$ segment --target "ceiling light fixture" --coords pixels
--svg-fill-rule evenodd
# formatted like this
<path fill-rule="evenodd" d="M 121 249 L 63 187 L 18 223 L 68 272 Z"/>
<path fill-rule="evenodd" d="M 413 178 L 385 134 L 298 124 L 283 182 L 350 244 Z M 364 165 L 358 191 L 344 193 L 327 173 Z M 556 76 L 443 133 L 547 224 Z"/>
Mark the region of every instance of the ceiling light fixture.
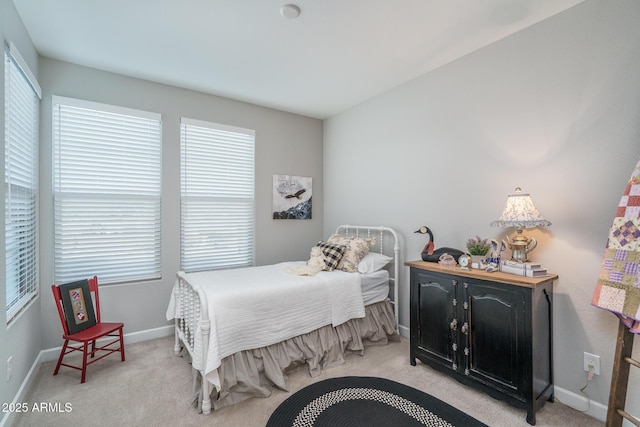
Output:
<path fill-rule="evenodd" d="M 300 7 L 294 4 L 287 4 L 283 6 L 282 6 L 280 10 L 280 13 L 285 17 L 290 19 L 294 19 L 298 17 L 300 15 L 301 11 Z"/>

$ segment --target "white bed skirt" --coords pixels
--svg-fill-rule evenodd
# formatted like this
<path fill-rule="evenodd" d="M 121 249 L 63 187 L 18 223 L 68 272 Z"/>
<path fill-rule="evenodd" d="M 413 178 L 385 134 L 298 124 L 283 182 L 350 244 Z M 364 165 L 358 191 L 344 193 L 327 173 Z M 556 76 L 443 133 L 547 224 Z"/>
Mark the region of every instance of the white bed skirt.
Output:
<path fill-rule="evenodd" d="M 235 353 L 223 359 L 219 371 L 221 390 L 213 390 L 211 397 L 214 409 L 219 409 L 253 397 L 268 397 L 274 386 L 288 392 L 286 371 L 302 364 L 307 364 L 310 376 L 315 378 L 324 369 L 343 364 L 346 351 L 364 354 L 365 345 L 382 345 L 392 341 L 399 341 L 396 322 L 392 304 L 387 300 L 364 307 L 367 316 L 348 321 L 336 327 L 329 325 L 305 334 L 265 347 Z M 196 384 L 196 393 L 200 395 L 201 385 Z M 201 411 L 201 395 L 197 404 Z"/>

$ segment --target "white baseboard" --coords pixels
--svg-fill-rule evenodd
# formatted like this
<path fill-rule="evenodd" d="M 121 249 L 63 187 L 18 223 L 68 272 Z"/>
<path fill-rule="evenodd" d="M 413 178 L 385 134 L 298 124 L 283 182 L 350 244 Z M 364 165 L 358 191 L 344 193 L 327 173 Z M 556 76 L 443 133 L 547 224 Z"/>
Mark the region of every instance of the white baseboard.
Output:
<path fill-rule="evenodd" d="M 572 408 L 585 413 L 590 416 L 603 422 L 606 422 L 607 406 L 598 402 L 590 401 L 584 396 L 562 388 L 555 385 L 554 390 L 554 396 L 556 400 Z M 15 397 L 13 403 L 24 401 L 25 397 L 31 386 L 41 363 L 57 359 L 61 349 L 60 347 L 42 350 L 34 362 Z M 167 326 L 126 334 L 125 339 L 126 344 L 130 344 L 163 337 L 174 334 L 174 325 L 167 325 Z M 0 427 L 10 426 L 16 414 L 10 413 L 6 413 L 0 422 Z M 399 324 L 400 335 L 408 338 L 410 334 L 410 328 Z"/>
<path fill-rule="evenodd" d="M 130 333 L 124 335 L 125 345 L 144 341 L 162 337 L 171 335 L 174 333 L 175 325 L 167 325 L 167 326 L 141 331 Z M 40 351 L 40 362 L 45 362 L 58 359 L 62 346 L 52 348 Z"/>
<path fill-rule="evenodd" d="M 42 353 L 41 351 L 36 358 L 20 387 L 14 398 L 12 402 L 14 405 L 20 402 L 24 402 L 26 394 L 30 389 L 32 385 L 38 370 L 42 361 L 41 359 Z M 16 416 L 16 412 L 8 411 L 0 421 L 0 427 L 11 426 Z"/>
<path fill-rule="evenodd" d="M 57 360 L 62 347 L 47 349 L 41 351 L 36 358 L 13 400 L 14 404 L 25 401 L 26 395 L 30 389 L 35 378 L 35 376 L 41 364 L 48 361 Z M 174 334 L 175 327 L 173 324 L 162 327 L 126 334 L 124 336 L 125 344 L 131 344 L 144 341 L 168 336 Z M 11 426 L 15 417 L 15 413 L 7 412 L 0 421 L 0 427 Z"/>
<path fill-rule="evenodd" d="M 174 335 L 175 329 L 174 323 L 169 325 L 165 326 L 147 330 L 125 334 L 127 344 L 132 343 L 141 342 L 153 339 Z"/>
<path fill-rule="evenodd" d="M 608 405 L 588 400 L 586 396 L 555 386 L 554 389 L 554 395 L 555 399 L 563 404 L 588 415 L 602 422 L 606 422 L 607 406 Z M 399 325 L 399 329 L 400 335 L 409 338 L 410 336 L 410 330 L 407 326 Z"/>
<path fill-rule="evenodd" d="M 410 338 L 410 329 L 407 327 L 402 325 L 398 325 L 399 327 L 399 331 L 400 335 L 406 337 L 406 338 Z"/>
<path fill-rule="evenodd" d="M 555 400 L 563 404 L 588 415 L 602 422 L 606 422 L 607 409 L 607 405 L 587 399 L 584 395 L 575 393 L 557 386 L 554 386 L 554 394 Z"/>

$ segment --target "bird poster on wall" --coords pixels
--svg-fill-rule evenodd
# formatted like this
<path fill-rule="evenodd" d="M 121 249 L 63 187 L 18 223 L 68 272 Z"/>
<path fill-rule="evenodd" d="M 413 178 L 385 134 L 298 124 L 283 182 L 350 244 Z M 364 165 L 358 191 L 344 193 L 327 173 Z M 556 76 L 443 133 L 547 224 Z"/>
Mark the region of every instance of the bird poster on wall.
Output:
<path fill-rule="evenodd" d="M 273 175 L 273 219 L 312 219 L 312 178 L 287 175 Z"/>

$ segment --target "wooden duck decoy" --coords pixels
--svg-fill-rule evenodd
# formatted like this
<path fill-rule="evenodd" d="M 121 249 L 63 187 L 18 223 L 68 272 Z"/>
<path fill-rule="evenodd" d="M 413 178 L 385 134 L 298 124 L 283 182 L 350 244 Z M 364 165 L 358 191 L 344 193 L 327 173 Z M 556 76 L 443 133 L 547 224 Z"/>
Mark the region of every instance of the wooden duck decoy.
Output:
<path fill-rule="evenodd" d="M 426 243 L 421 252 L 421 256 L 423 261 L 432 262 L 438 262 L 441 256 L 446 253 L 452 256 L 457 262 L 460 255 L 462 255 L 464 252 L 458 249 L 448 247 L 444 247 L 435 249 L 434 238 L 433 232 L 426 226 L 422 226 L 417 230 L 413 233 L 427 234 L 429 237 L 429 241 Z"/>

